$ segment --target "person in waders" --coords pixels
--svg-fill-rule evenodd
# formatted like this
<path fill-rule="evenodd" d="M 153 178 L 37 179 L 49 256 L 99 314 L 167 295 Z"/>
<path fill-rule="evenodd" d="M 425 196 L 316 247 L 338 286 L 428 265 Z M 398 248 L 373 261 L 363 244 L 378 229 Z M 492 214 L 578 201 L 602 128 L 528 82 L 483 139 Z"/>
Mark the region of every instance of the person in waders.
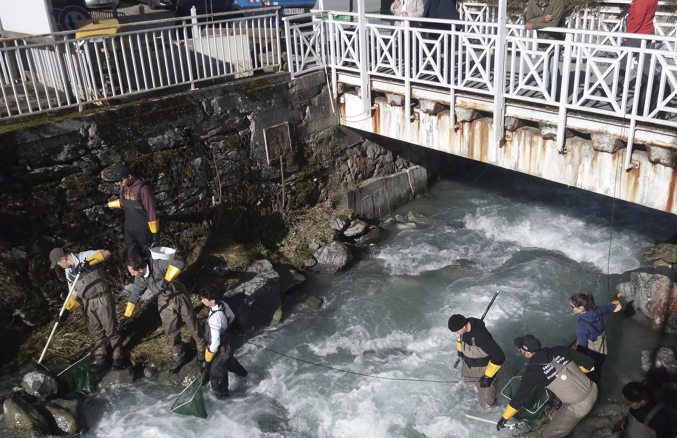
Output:
<path fill-rule="evenodd" d="M 594 369 L 594 360 L 584 354 L 565 346 L 560 346 L 549 348 L 542 348 L 539 340 L 530 334 L 515 339 L 514 343 L 524 357 L 528 358 L 529 362 L 522 377 L 520 386 L 506 408 L 496 426 L 498 431 L 505 426 L 507 422 L 523 405 L 535 386 L 545 387 L 557 396 L 563 402 L 558 409 L 549 413 L 549 421 L 542 430 L 542 438 L 558 438 L 566 436 L 591 410 L 597 398 L 597 385 L 584 375 Z"/>
<path fill-rule="evenodd" d="M 234 349 L 232 337 L 227 332 L 235 317 L 231 309 L 225 302 L 221 301 L 222 295 L 215 287 L 207 286 L 198 294 L 202 304 L 210 308 L 208 317 L 205 323 L 205 339 L 207 347 L 204 353 L 205 360 L 202 366 L 203 370 L 209 371 L 211 385 L 216 397 L 221 399 L 228 396 L 228 371 L 232 372 L 239 376 L 243 377 L 249 374 L 234 356 Z"/>
<path fill-rule="evenodd" d="M 196 343 L 198 364 L 202 363 L 206 346 L 196 315 L 185 286 L 175 279 L 184 267 L 186 263 L 176 260 L 158 260 L 150 259 L 150 266 L 144 258 L 138 255 L 134 255 L 128 260 L 127 265 L 130 274 L 135 278 L 124 315 L 120 322 L 121 330 L 126 325 L 142 295 L 147 288 L 152 294 L 157 296 L 158 308 L 165 332 L 170 345 L 174 361 L 170 368 L 170 373 L 175 374 L 179 372 L 183 366 L 189 362 L 181 338 L 181 329 L 182 323 L 186 323 Z"/>
<path fill-rule="evenodd" d="M 119 194 L 119 199 L 108 203 L 105 207 L 112 209 L 123 209 L 125 216 L 124 228 L 125 232 L 125 240 L 128 259 L 135 255 L 139 255 L 149 258 L 149 251 L 153 243 L 158 243 L 160 239 L 159 226 L 159 220 L 156 213 L 155 203 L 152 191 L 146 184 L 143 179 L 132 175 L 130 168 L 123 163 L 115 167 L 113 179 L 120 183 Z"/>
<path fill-rule="evenodd" d="M 594 361 L 594 371 L 587 374 L 588 378 L 599 385 L 602 367 L 607 355 L 607 344 L 605 327 L 602 317 L 607 314 L 620 311 L 623 308 L 618 300 L 613 301 L 609 304 L 598 307 L 595 305 L 594 296 L 590 293 L 585 294 L 579 293 L 572 296 L 570 300 L 570 308 L 578 317 L 576 329 L 577 335 L 577 350 L 592 357 Z"/>
<path fill-rule="evenodd" d="M 457 342 L 457 350 L 459 358 L 463 359 L 462 377 L 463 381 L 477 387 L 479 394 L 479 404 L 484 411 L 496 405 L 497 382 L 494 377 L 506 359 L 504 353 L 486 328 L 484 322 L 475 318 L 466 318 L 458 313 L 450 317 L 448 323 L 448 329 L 460 336 Z"/>
<path fill-rule="evenodd" d="M 622 388 L 622 397 L 629 410 L 627 418 L 623 421 L 622 430 L 608 437 L 609 438 L 672 438 L 673 434 L 673 430 L 669 408 L 665 404 L 654 401 L 650 395 L 649 389 L 645 383 L 639 382 L 630 382 Z"/>
<path fill-rule="evenodd" d="M 120 336 L 116 334 L 117 320 L 115 312 L 115 300 L 110 290 L 110 286 L 99 264 L 110 257 L 110 252 L 106 250 L 92 250 L 76 253 L 65 253 L 62 248 L 54 248 L 49 255 L 51 263 L 50 268 L 54 269 L 57 265 L 65 270 L 65 276 L 70 286 L 79 274 L 77 282 L 61 316 L 57 314 L 54 319 L 58 322 L 62 322 L 75 310 L 82 305 L 88 331 L 98 344 L 111 335 L 110 340 L 94 352 L 91 367 L 96 370 L 102 370 L 108 368 L 111 364 L 108 354 L 108 345 L 112 350 L 112 367 L 117 370 L 124 369 L 124 356 Z"/>

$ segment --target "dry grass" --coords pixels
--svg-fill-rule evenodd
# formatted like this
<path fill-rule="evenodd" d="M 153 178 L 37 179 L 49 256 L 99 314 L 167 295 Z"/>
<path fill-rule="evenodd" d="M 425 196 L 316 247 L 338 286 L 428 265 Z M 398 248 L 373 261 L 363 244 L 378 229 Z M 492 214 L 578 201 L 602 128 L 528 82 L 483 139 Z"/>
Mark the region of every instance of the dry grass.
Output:
<path fill-rule="evenodd" d="M 330 220 L 324 218 L 323 213 L 331 215 L 333 211 L 331 202 L 327 201 L 314 207 L 290 213 L 287 217 L 289 224 L 289 230 L 284 240 L 280 242 L 278 252 L 290 263 L 298 268 L 302 269 L 304 265 L 303 261 L 313 257 L 314 251 L 308 247 L 312 242 L 322 243 L 326 242 L 333 233 Z"/>

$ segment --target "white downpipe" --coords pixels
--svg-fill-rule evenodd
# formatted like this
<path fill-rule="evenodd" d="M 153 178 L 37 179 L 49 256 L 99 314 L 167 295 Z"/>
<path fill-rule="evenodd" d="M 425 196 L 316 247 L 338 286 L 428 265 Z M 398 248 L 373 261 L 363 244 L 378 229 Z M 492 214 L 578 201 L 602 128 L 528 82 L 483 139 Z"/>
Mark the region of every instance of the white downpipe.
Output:
<path fill-rule="evenodd" d="M 369 65 L 367 47 L 367 33 L 365 4 L 365 0 L 358 0 L 358 39 L 359 49 L 360 71 L 360 75 L 362 106 L 363 111 L 362 118 L 367 118 L 371 110 L 371 95 L 369 75 Z"/>
<path fill-rule="evenodd" d="M 494 134 L 493 139 L 495 148 L 501 147 L 505 136 L 505 88 L 506 66 L 505 60 L 507 45 L 506 33 L 507 17 L 507 0 L 499 0 L 497 37 L 495 48 L 495 59 L 496 61 L 494 75 L 494 84 L 495 100 L 494 105 L 493 132 Z"/>

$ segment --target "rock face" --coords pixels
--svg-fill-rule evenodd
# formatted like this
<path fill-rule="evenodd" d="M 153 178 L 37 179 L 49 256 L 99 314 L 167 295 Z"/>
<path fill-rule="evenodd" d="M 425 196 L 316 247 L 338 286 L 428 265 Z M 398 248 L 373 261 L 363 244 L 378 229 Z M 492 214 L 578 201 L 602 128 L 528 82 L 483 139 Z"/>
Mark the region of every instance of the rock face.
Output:
<path fill-rule="evenodd" d="M 32 395 L 43 401 L 58 394 L 59 387 L 56 380 L 45 372 L 37 369 L 36 371 L 30 372 L 25 375 L 22 382 L 22 386 L 28 394 Z"/>
<path fill-rule="evenodd" d="M 67 400 L 57 399 L 46 404 L 45 407 L 52 415 L 57 427 L 61 433 L 70 434 L 68 435 L 80 433 L 86 426 L 84 417 L 81 412 L 79 402 L 76 400 Z"/>
<path fill-rule="evenodd" d="M 50 434 L 50 429 L 48 421 L 35 407 L 23 400 L 16 398 L 9 398 L 4 401 L 3 408 L 5 423 L 8 428 L 17 430 L 21 432 L 40 436 Z"/>
<path fill-rule="evenodd" d="M 669 348 L 660 348 L 655 354 L 655 359 L 653 350 L 646 350 L 642 352 L 641 363 L 641 370 L 646 373 L 651 368 L 665 367 L 669 374 L 673 376 L 677 376 L 677 359 L 675 358 L 675 354 L 673 350 Z"/>
<path fill-rule="evenodd" d="M 230 306 L 228 298 L 232 299 L 236 299 L 238 295 L 242 295 L 249 305 L 248 311 L 242 311 L 243 314 L 239 320 L 247 328 L 266 327 L 271 325 L 281 304 L 280 287 L 280 276 L 275 270 L 270 262 L 266 260 L 260 260 L 253 263 L 247 270 L 244 278 L 225 293 L 226 300 Z M 239 305 L 232 310 L 239 308 Z"/>
<path fill-rule="evenodd" d="M 330 273 L 335 273 L 346 268 L 352 260 L 352 254 L 348 248 L 341 242 L 334 241 L 329 243 L 315 253 L 317 264 L 314 268 L 314 270 Z"/>
<path fill-rule="evenodd" d="M 629 304 L 631 302 L 637 312 L 632 318 L 638 322 L 643 324 L 655 331 L 664 331 L 670 334 L 677 334 L 677 290 L 674 283 L 666 276 L 653 274 L 632 272 L 631 281 L 617 286 L 617 292 L 621 292 Z"/>

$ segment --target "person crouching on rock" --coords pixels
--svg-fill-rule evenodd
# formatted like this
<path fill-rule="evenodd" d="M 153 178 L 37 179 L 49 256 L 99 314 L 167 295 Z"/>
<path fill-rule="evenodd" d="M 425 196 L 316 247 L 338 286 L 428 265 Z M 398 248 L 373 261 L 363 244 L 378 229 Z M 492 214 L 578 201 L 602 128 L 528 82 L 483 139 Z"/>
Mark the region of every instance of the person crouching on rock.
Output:
<path fill-rule="evenodd" d="M 170 368 L 170 373 L 175 374 L 179 372 L 183 366 L 189 362 L 181 338 L 181 329 L 182 323 L 186 323 L 196 343 L 198 355 L 197 360 L 200 364 L 204 359 L 204 352 L 206 347 L 196 315 L 185 286 L 175 279 L 184 267 L 186 263 L 176 260 L 151 260 L 149 265 L 144 258 L 139 255 L 134 255 L 128 260 L 127 265 L 129 272 L 135 278 L 124 316 L 121 320 L 122 328 L 126 324 L 145 290 L 149 289 L 153 295 L 157 296 L 158 308 L 163 325 L 165 333 L 168 338 L 174 361 Z"/>
<path fill-rule="evenodd" d="M 112 349 L 113 359 L 112 367 L 118 371 L 124 367 L 124 356 L 120 336 L 115 334 L 117 323 L 115 311 L 115 301 L 104 273 L 98 264 L 108 259 L 111 255 L 108 250 L 92 250 L 76 253 L 65 253 L 62 248 L 54 248 L 49 255 L 51 263 L 50 268 L 54 269 L 57 265 L 65 270 L 65 275 L 70 286 L 78 278 L 72 294 L 69 298 L 62 315 L 55 315 L 56 322 L 63 322 L 69 315 L 73 311 L 82 305 L 88 330 L 98 344 L 111 335 L 109 342 L 95 351 L 91 366 L 96 370 L 103 370 L 111 365 L 107 349 L 109 344 Z"/>
<path fill-rule="evenodd" d="M 497 383 L 494 377 L 504 362 L 505 356 L 503 351 L 493 338 L 481 320 L 474 318 L 466 318 L 458 313 L 450 317 L 448 321 L 448 329 L 461 336 L 457 341 L 458 357 L 463 359 L 463 366 L 461 374 L 464 382 L 474 385 L 479 390 L 479 402 L 482 409 L 487 410 L 496 404 Z"/>
<path fill-rule="evenodd" d="M 218 399 L 228 396 L 228 371 L 232 372 L 239 376 L 247 376 L 247 371 L 234 356 L 234 350 L 232 337 L 228 335 L 228 328 L 235 318 L 233 312 L 225 302 L 221 300 L 222 294 L 216 287 L 208 286 L 201 290 L 199 297 L 202 303 L 210 308 L 209 315 L 205 324 L 205 339 L 208 345 L 205 351 L 205 360 L 203 369 L 209 371 L 212 389 Z"/>

